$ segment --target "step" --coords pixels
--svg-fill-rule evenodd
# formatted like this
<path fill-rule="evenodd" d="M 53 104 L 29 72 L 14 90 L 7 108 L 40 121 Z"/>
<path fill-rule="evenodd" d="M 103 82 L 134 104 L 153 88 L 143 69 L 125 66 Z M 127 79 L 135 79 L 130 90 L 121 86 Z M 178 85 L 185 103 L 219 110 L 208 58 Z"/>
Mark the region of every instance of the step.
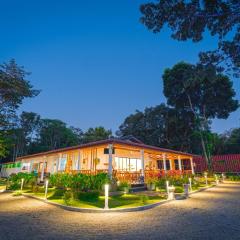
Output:
<path fill-rule="evenodd" d="M 135 187 L 130 189 L 129 192 L 135 192 L 146 191 L 147 189 L 147 187 L 146 186 L 142 186 L 140 187 Z"/>
<path fill-rule="evenodd" d="M 131 184 L 131 188 L 140 187 L 145 187 L 145 184 L 143 183 L 137 183 L 135 184 Z"/>

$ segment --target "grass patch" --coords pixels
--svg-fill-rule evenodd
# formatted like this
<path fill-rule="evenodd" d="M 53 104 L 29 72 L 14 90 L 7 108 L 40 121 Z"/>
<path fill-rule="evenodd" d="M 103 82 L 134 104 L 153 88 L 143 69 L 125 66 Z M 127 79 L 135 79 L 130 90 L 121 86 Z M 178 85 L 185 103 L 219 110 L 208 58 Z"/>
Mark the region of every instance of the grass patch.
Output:
<path fill-rule="evenodd" d="M 165 199 L 165 198 L 158 196 L 151 197 L 151 196 L 147 198 L 144 197 L 144 199 L 141 195 L 129 194 L 125 194 L 125 195 L 109 197 L 109 208 L 126 208 L 142 206 L 155 203 Z M 100 196 L 98 200 L 94 201 L 85 201 L 72 199 L 70 200 L 68 205 L 71 206 L 83 208 L 104 208 L 105 200 L 104 196 Z M 56 203 L 65 205 L 64 200 L 59 198 L 60 199 L 54 199 L 50 198 L 49 200 Z"/>
<path fill-rule="evenodd" d="M 142 206 L 155 203 L 165 199 L 163 196 L 151 196 L 145 197 L 145 195 L 129 194 L 125 194 L 123 195 L 113 196 L 109 197 L 109 207 L 112 208 L 126 208 Z M 92 200 L 87 200 L 81 199 L 83 200 L 70 199 L 68 202 L 68 206 L 71 206 L 83 208 L 104 208 L 105 203 L 105 199 L 104 196 L 100 196 L 98 199 Z M 63 198 L 63 192 L 64 191 L 53 188 L 49 188 L 48 191 L 48 200 L 56 203 L 66 205 L 66 204 Z M 23 193 L 42 198 L 46 197 L 45 196 L 45 191 L 43 187 L 40 187 L 38 192 L 33 192 L 29 189 L 27 189 L 23 190 Z"/>

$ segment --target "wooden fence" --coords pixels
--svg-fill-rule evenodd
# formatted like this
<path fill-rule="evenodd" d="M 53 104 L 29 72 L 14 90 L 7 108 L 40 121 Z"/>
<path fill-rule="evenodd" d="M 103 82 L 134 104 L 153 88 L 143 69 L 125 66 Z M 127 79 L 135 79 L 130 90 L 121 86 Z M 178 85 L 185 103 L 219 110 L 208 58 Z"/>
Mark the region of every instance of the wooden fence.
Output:
<path fill-rule="evenodd" d="M 227 155 L 217 155 L 212 157 L 212 167 L 214 172 L 223 173 L 228 173 L 226 172 L 233 173 L 240 173 L 240 154 L 229 154 Z M 193 161 L 195 166 L 195 170 L 198 174 L 199 173 L 206 171 L 208 169 L 207 166 L 205 159 L 206 158 L 199 156 L 201 157 L 197 157 L 193 158 Z"/>

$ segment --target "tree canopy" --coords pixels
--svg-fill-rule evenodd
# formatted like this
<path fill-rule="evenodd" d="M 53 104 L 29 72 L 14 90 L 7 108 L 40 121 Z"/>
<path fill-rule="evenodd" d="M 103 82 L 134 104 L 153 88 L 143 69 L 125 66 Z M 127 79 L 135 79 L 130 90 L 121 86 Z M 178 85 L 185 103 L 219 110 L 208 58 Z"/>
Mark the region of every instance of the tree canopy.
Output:
<path fill-rule="evenodd" d="M 140 20 L 147 28 L 155 33 L 160 32 L 164 27 L 168 27 L 172 32 L 171 38 L 180 41 L 192 40 L 194 42 L 198 42 L 202 40 L 206 31 L 218 39 L 218 48 L 210 51 L 202 52 L 199 54 L 202 65 L 215 65 L 219 71 L 225 70 L 232 73 L 239 78 L 240 74 L 240 0 L 177 0 L 173 1 L 165 0 L 157 0 L 159 1 L 146 3 L 141 5 L 140 8 L 142 15 Z"/>
<path fill-rule="evenodd" d="M 215 67 L 211 66 L 206 67 L 200 64 L 196 65 L 180 62 L 172 67 L 171 69 L 166 69 L 163 75 L 164 89 L 164 94 L 167 99 L 167 103 L 178 111 L 182 111 L 184 110 L 190 113 L 194 116 L 196 126 L 198 130 L 204 155 L 210 166 L 210 154 L 211 156 L 210 146 L 208 143 L 209 133 L 208 135 L 210 120 L 216 118 L 226 119 L 230 113 L 236 110 L 239 106 L 238 101 L 234 99 L 236 93 L 232 87 L 232 83 L 227 76 L 217 73 Z"/>
<path fill-rule="evenodd" d="M 112 131 L 110 130 L 106 130 L 104 127 L 100 126 L 101 127 L 91 128 L 90 128 L 84 133 L 83 138 L 83 143 L 86 143 L 95 141 L 104 140 L 110 138 L 112 134 Z"/>
<path fill-rule="evenodd" d="M 191 143 L 193 138 L 198 137 L 194 135 L 195 129 L 194 118 L 192 114 L 183 110 L 178 112 L 173 108 L 169 107 L 164 104 L 161 104 L 155 107 L 146 108 L 143 112 L 137 110 L 136 113 L 129 115 L 125 120 L 120 126 L 117 135 L 121 137 L 124 136 L 132 135 L 147 144 L 162 147 L 169 148 L 182 151 L 192 152 L 193 151 Z M 200 150 L 194 149 L 197 153 Z"/>
<path fill-rule="evenodd" d="M 16 112 L 19 107 L 22 103 L 25 98 L 30 98 L 34 97 L 38 95 L 40 91 L 35 89 L 25 77 L 30 74 L 26 72 L 23 67 L 18 66 L 14 59 L 13 59 L 6 63 L 0 65 L 0 156 L 4 156 L 7 154 L 8 150 L 7 150 L 10 143 L 7 138 L 9 134 L 9 129 L 13 129 L 16 125 L 17 120 L 17 116 Z"/>

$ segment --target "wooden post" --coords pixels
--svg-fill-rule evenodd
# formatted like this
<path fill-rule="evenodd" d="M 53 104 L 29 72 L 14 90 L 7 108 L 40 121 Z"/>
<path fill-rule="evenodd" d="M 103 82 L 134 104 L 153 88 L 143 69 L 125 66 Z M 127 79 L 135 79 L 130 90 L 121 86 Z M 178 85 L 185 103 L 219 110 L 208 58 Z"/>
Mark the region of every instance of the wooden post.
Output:
<path fill-rule="evenodd" d="M 58 157 L 56 165 L 56 172 L 58 172 L 60 163 L 61 163 L 62 154 L 60 153 L 59 152 Z"/>
<path fill-rule="evenodd" d="M 41 176 L 40 181 L 43 181 L 44 175 L 45 166 L 46 160 L 46 156 L 43 157 L 44 159 L 42 167 Z"/>
<path fill-rule="evenodd" d="M 190 157 L 190 162 L 191 166 L 192 174 L 195 174 L 193 163 L 193 159 L 191 158 Z"/>
<path fill-rule="evenodd" d="M 164 154 L 162 155 L 163 159 L 163 165 L 165 172 L 167 170 L 166 163 L 166 154 Z"/>
<path fill-rule="evenodd" d="M 173 170 L 173 164 L 172 159 L 169 159 L 170 166 L 170 170 Z"/>
<path fill-rule="evenodd" d="M 180 156 L 178 156 L 178 162 L 179 170 L 182 171 L 182 165 Z"/>
<path fill-rule="evenodd" d="M 79 150 L 78 155 L 78 166 L 77 170 L 81 170 L 81 155 Z"/>
<path fill-rule="evenodd" d="M 110 178 L 111 180 L 112 178 L 112 158 L 113 150 L 113 146 L 114 145 L 110 144 L 108 146 L 109 153 L 108 166 L 108 174 Z"/>

